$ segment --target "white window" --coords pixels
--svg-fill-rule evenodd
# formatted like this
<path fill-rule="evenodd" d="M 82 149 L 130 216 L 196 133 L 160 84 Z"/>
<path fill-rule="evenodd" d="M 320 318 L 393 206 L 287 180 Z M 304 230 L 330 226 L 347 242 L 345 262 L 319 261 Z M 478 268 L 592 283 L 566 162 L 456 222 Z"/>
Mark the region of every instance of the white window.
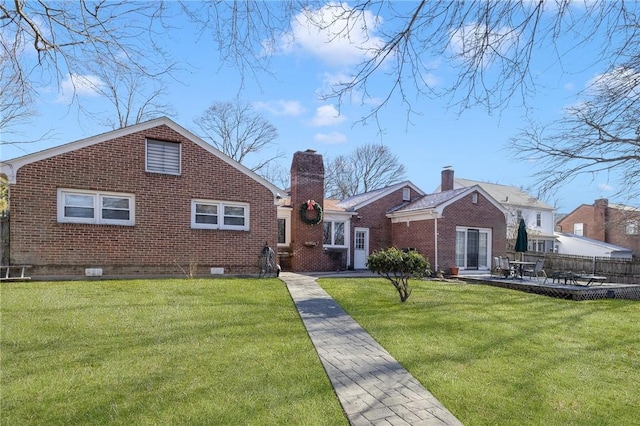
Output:
<path fill-rule="evenodd" d="M 410 188 L 403 188 L 403 201 L 410 201 L 411 197 L 411 192 Z"/>
<path fill-rule="evenodd" d="M 523 210 L 516 210 L 516 216 L 518 220 L 518 221 L 523 218 L 522 211 Z"/>
<path fill-rule="evenodd" d="M 283 210 L 278 209 L 277 221 L 278 225 L 277 242 L 278 247 L 286 247 L 290 246 L 291 242 L 291 211 Z"/>
<path fill-rule="evenodd" d="M 58 222 L 67 223 L 104 224 L 131 226 L 135 225 L 135 197 L 131 194 L 65 189 L 58 189 L 57 216 Z"/>
<path fill-rule="evenodd" d="M 473 204 L 477 204 L 478 202 L 478 193 L 474 192 L 472 195 L 472 202 Z"/>
<path fill-rule="evenodd" d="M 146 171 L 148 172 L 177 175 L 180 175 L 181 171 L 181 147 L 179 143 L 161 141 L 150 139 L 146 139 Z"/>
<path fill-rule="evenodd" d="M 625 231 L 626 235 L 638 235 L 639 233 L 639 225 L 638 221 L 628 221 L 625 227 Z"/>
<path fill-rule="evenodd" d="M 574 229 L 573 233 L 576 235 L 581 236 L 583 236 L 583 223 L 575 223 L 574 225 Z"/>
<path fill-rule="evenodd" d="M 277 243 L 282 245 L 286 244 L 287 240 L 286 223 L 286 219 L 284 218 L 279 218 L 277 219 L 278 223 L 278 230 Z"/>
<path fill-rule="evenodd" d="M 245 203 L 239 203 L 205 200 L 192 200 L 191 213 L 191 227 L 201 229 L 240 230 L 245 231 L 249 231 L 249 205 Z"/>
<path fill-rule="evenodd" d="M 466 260 L 466 230 L 456 230 L 456 266 L 464 267 Z"/>
<path fill-rule="evenodd" d="M 324 240 L 323 242 L 324 246 L 345 246 L 345 222 L 330 222 L 324 221 Z"/>
<path fill-rule="evenodd" d="M 537 227 L 541 227 L 542 225 L 542 214 L 541 212 L 537 212 L 536 215 L 536 225 Z"/>

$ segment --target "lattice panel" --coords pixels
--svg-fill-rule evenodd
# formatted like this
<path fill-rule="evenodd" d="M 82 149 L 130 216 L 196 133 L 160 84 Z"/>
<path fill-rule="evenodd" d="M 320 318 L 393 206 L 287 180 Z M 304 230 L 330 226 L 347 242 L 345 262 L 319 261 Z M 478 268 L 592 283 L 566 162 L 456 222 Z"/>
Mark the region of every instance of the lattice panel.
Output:
<path fill-rule="evenodd" d="M 521 291 L 569 300 L 582 301 L 588 300 L 615 299 L 640 300 L 640 286 L 631 285 L 625 286 L 603 286 L 579 288 L 564 286 L 522 283 L 518 283 L 511 281 L 488 281 L 482 281 L 489 285 Z"/>

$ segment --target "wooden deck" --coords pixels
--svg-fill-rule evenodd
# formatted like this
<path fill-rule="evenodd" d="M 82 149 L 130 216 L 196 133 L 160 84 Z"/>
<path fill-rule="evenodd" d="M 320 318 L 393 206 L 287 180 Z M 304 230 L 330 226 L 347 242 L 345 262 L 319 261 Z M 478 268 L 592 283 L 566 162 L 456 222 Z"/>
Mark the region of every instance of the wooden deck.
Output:
<path fill-rule="evenodd" d="M 565 284 L 561 282 L 553 282 L 550 278 L 545 281 L 542 276 L 538 280 L 526 278 L 522 279 L 506 279 L 495 276 L 487 275 L 461 275 L 457 278 L 469 282 L 473 282 L 521 291 L 538 294 L 546 296 L 578 301 L 605 299 L 617 299 L 640 300 L 640 284 L 593 283 L 587 285 Z"/>

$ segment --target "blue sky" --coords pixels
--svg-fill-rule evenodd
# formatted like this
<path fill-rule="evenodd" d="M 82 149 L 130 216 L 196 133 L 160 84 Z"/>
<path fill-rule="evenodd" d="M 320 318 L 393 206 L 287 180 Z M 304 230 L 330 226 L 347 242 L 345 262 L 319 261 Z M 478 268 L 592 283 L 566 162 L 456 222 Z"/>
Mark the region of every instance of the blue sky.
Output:
<path fill-rule="evenodd" d="M 362 124 L 357 121 L 370 110 L 359 102 L 338 105 L 334 102 L 320 100 L 318 94 L 332 81 L 349 72 L 360 57 L 353 45 L 345 42 L 327 43 L 321 35 L 299 32 L 297 43 L 283 47 L 272 57 L 273 76 L 264 74 L 256 81 L 247 79 L 239 100 L 252 103 L 278 130 L 277 149 L 285 155 L 279 163 L 288 171 L 293 152 L 312 148 L 328 158 L 349 153 L 362 144 L 376 142 L 387 144 L 406 168 L 408 179 L 428 193 L 440 184 L 440 172 L 444 166 L 452 166 L 457 177 L 529 188 L 534 182 L 532 175 L 539 170 L 534 163 L 516 162 L 506 148 L 519 129 L 527 126 L 526 110 L 516 105 L 510 106 L 491 115 L 481 107 L 467 110 L 460 115 L 456 109 L 448 109 L 446 99 L 409 98 L 419 115 L 412 115 L 408 125 L 406 107 L 395 98 L 380 112 L 380 128 L 374 123 Z M 166 46 L 179 61 L 190 66 L 170 84 L 168 100 L 176 112 L 171 118 L 184 127 L 197 133 L 193 120 L 215 101 L 232 100 L 237 97 L 241 82 L 237 70 L 221 65 L 209 37 L 196 38 L 187 22 L 177 20 L 172 23 L 176 28 L 166 39 Z M 49 131 L 52 136 L 38 143 L 2 146 L 2 159 L 12 158 L 101 133 L 109 129 L 79 115 L 75 105 L 70 105 L 65 96 L 63 79 L 58 86 L 53 80 L 40 87 L 37 106 L 39 117 L 18 129 L 25 140 L 35 139 Z M 565 67 L 545 60 L 544 52 L 536 58 L 532 70 L 540 84 L 536 96 L 528 100 L 532 108 L 527 113 L 536 120 L 546 122 L 559 118 L 564 108 L 578 101 L 580 91 L 603 70 L 594 65 L 593 50 L 587 46 L 566 57 Z M 582 203 L 591 204 L 597 198 L 612 196 L 617 190 L 605 176 L 596 176 L 592 179 L 578 179 L 559 190 L 555 197 L 545 201 L 558 206 L 559 212 L 569 212 Z M 444 85 L 453 78 L 452 69 L 440 58 L 429 58 L 434 68 L 432 83 Z M 88 90 L 78 92 L 80 100 L 94 112 L 106 109 L 101 100 Z M 380 80 L 380 96 L 389 81 Z"/>

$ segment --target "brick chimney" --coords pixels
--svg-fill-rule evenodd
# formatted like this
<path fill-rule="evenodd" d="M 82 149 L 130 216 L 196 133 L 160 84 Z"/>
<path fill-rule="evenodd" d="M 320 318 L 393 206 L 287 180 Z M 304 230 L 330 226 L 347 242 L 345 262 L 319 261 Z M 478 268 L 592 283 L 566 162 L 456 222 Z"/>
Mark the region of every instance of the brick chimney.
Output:
<path fill-rule="evenodd" d="M 453 190 L 454 188 L 454 170 L 448 167 L 447 167 L 442 170 L 441 175 L 441 192 Z"/>
<path fill-rule="evenodd" d="M 608 232 L 608 219 L 607 215 L 608 205 L 608 199 L 597 199 L 594 203 L 594 211 L 592 233 L 589 235 L 584 235 L 589 237 L 600 241 L 607 242 Z"/>
<path fill-rule="evenodd" d="M 324 197 L 324 172 L 323 157 L 315 151 L 309 149 L 303 152 L 299 151 L 294 154 L 291 167 L 291 203 L 293 211 L 291 217 L 291 246 L 292 252 L 291 267 L 293 271 L 317 271 L 322 270 L 322 266 L 325 256 L 323 250 L 324 229 L 323 222 L 313 225 L 303 222 L 300 213 L 301 205 L 311 200 L 316 202 L 324 209 L 323 201 Z M 316 211 L 309 211 L 310 216 L 316 214 Z"/>

